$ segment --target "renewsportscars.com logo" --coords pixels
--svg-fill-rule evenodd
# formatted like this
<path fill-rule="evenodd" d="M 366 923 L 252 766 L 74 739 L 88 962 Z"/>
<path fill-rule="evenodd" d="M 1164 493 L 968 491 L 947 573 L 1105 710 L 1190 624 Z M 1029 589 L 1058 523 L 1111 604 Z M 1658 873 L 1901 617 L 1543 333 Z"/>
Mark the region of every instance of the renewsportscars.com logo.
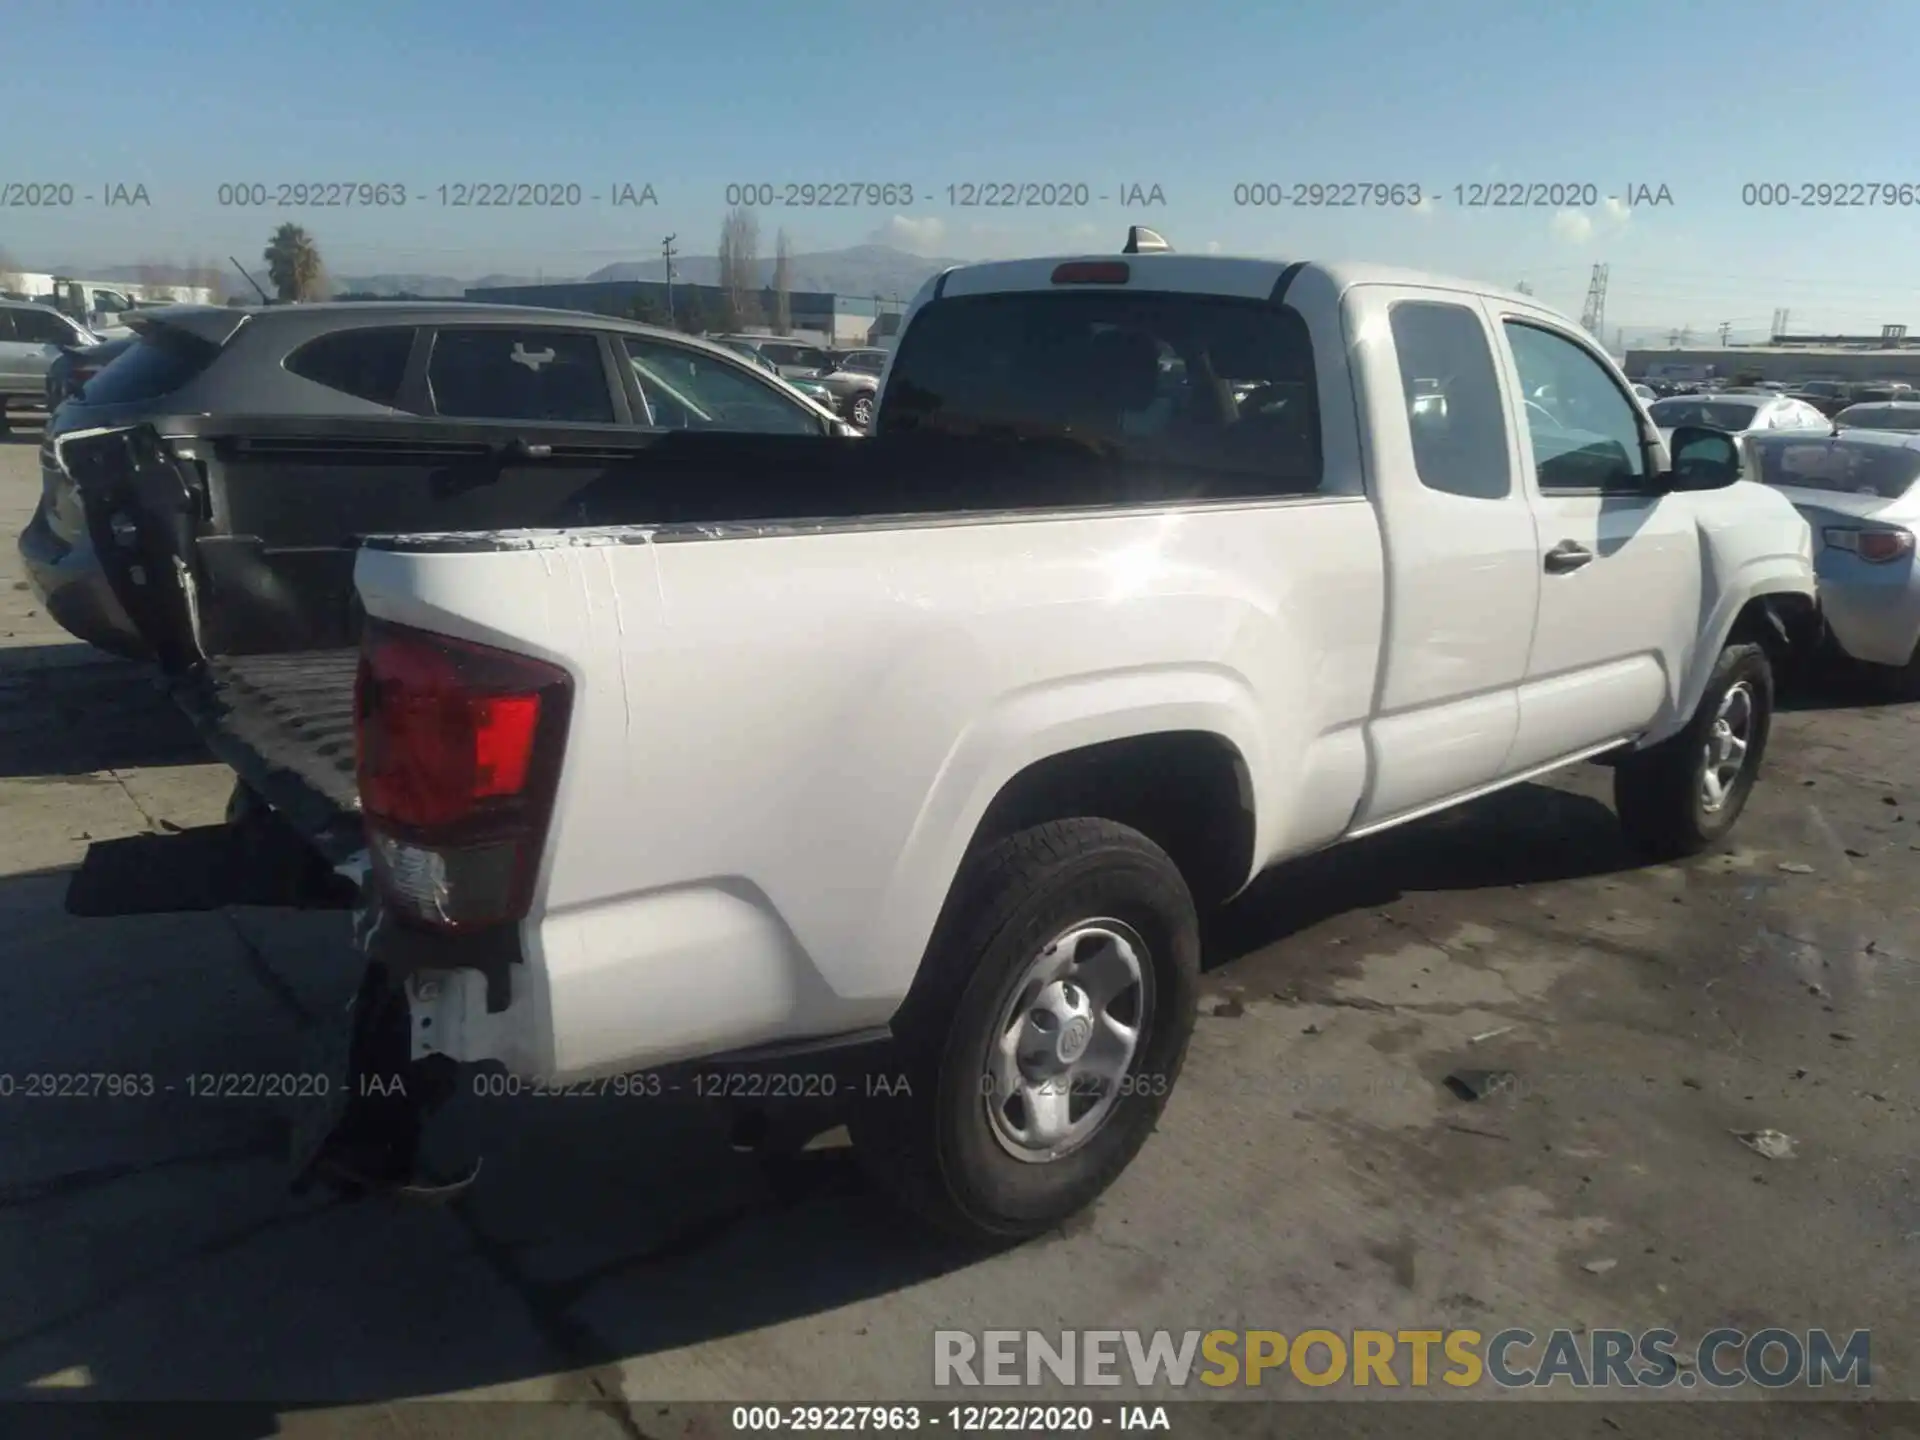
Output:
<path fill-rule="evenodd" d="M 1416 1388 L 1440 1385 L 1464 1390 L 1487 1381 L 1500 1388 L 1693 1388 L 1871 1386 L 1870 1330 L 1853 1330 L 1840 1342 L 1824 1328 L 1800 1332 L 1774 1327 L 1750 1332 L 1728 1327 L 1706 1332 L 1690 1352 L 1674 1330 L 1558 1329 L 1543 1333 L 1516 1327 L 1491 1333 L 1462 1329 L 1247 1331 L 935 1331 L 934 1382 L 939 1387 L 1088 1386 L 1254 1387 L 1287 1385 Z"/>

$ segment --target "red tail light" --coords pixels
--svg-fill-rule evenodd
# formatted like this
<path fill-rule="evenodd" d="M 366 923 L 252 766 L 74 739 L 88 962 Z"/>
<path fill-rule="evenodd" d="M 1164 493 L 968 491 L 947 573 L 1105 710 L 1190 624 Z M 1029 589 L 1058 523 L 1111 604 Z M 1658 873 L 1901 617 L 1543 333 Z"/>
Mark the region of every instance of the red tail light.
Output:
<path fill-rule="evenodd" d="M 571 678 L 557 666 L 502 650 L 370 620 L 365 630 L 355 698 L 357 778 L 374 871 L 383 892 L 408 917 L 439 928 L 463 930 L 519 919 L 526 912 L 557 782 L 572 692 Z"/>
<path fill-rule="evenodd" d="M 1053 270 L 1051 278 L 1053 284 L 1127 284 L 1130 279 L 1130 265 L 1126 262 L 1079 261 L 1062 263 Z"/>
<path fill-rule="evenodd" d="M 1823 537 L 1826 544 L 1835 548 L 1851 551 L 1870 563 L 1882 564 L 1897 561 L 1913 554 L 1915 550 L 1915 538 L 1912 532 L 1897 528 L 1875 530 L 1839 527 L 1825 529 Z"/>

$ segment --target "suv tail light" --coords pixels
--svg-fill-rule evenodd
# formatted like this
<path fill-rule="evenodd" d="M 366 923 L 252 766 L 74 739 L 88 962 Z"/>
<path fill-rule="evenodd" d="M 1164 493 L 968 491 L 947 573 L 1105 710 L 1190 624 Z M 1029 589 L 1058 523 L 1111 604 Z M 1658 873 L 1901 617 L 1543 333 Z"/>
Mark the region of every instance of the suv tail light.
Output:
<path fill-rule="evenodd" d="M 374 876 L 384 897 L 405 917 L 440 930 L 465 931 L 522 919 L 527 910 L 557 786 L 573 690 L 570 675 L 552 664 L 494 648 L 371 620 L 365 626 L 354 699 L 357 777 Z"/>
<path fill-rule="evenodd" d="M 1909 531 L 1897 528 L 1877 529 L 1861 529 L 1831 526 L 1823 531 L 1823 540 L 1827 546 L 1848 551 L 1871 563 L 1888 563 L 1914 554 L 1915 536 Z"/>

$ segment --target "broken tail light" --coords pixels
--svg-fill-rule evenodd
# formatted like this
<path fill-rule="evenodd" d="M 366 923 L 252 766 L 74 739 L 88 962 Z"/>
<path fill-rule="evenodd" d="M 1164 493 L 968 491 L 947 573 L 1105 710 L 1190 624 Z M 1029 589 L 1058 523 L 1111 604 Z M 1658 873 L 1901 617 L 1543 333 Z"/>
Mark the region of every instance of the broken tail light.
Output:
<path fill-rule="evenodd" d="M 463 931 L 519 920 L 527 911 L 557 786 L 572 693 L 572 678 L 557 666 L 507 651 L 372 620 L 365 627 L 355 693 L 356 771 L 372 866 L 381 893 L 407 918 L 437 929 Z"/>

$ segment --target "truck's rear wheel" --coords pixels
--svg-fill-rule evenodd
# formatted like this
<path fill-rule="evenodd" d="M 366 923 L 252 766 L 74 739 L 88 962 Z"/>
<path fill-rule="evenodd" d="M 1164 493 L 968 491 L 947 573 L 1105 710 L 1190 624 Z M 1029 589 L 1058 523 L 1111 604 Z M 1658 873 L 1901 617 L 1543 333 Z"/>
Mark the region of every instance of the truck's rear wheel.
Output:
<path fill-rule="evenodd" d="M 1696 713 L 1685 729 L 1661 744 L 1625 757 L 1615 768 L 1615 805 L 1630 844 L 1651 858 L 1671 859 L 1702 852 L 1728 834 L 1745 806 L 1761 765 L 1770 730 L 1774 693 L 1772 671 L 1764 649 L 1756 643 L 1728 644 L 1719 656 Z"/>
<path fill-rule="evenodd" d="M 1101 819 L 1074 819 L 1037 826 L 983 847 L 966 861 L 924 962 L 925 973 L 894 1024 L 906 1087 L 877 1086 L 853 1117 L 854 1146 L 864 1166 L 907 1206 L 942 1229 L 971 1239 L 1018 1240 L 1045 1231 L 1087 1206 L 1126 1168 L 1152 1131 L 1181 1068 L 1195 1018 L 1200 947 L 1194 903 L 1182 875 L 1163 851 L 1139 831 Z"/>

